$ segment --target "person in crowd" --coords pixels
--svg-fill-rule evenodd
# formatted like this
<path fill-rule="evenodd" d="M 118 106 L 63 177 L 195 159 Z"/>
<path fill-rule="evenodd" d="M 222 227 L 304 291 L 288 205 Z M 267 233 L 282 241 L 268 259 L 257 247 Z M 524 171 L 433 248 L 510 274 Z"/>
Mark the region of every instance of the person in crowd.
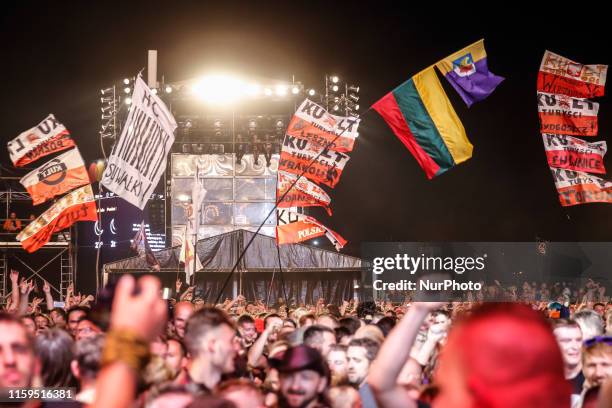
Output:
<path fill-rule="evenodd" d="M 184 337 L 186 324 L 189 318 L 194 312 L 194 307 L 192 303 L 183 301 L 176 304 L 174 308 L 174 315 L 173 319 L 175 334 L 181 339 Z"/>
<path fill-rule="evenodd" d="M 327 394 L 327 399 L 329 400 L 331 408 L 361 408 L 362 406 L 360 395 L 356 389 L 348 385 L 340 385 L 338 386 L 334 386 L 328 389 Z"/>
<path fill-rule="evenodd" d="M 327 356 L 327 362 L 331 375 L 331 386 L 335 386 L 348 384 L 347 369 L 348 371 L 347 346 L 345 345 L 336 344 L 331 346 Z"/>
<path fill-rule="evenodd" d="M 67 310 L 68 326 L 68 330 L 72 336 L 76 338 L 78 325 L 80 321 L 86 317 L 89 309 L 79 306 L 74 306 Z"/>
<path fill-rule="evenodd" d="M 41 371 L 41 364 L 39 359 L 34 351 L 34 340 L 32 334 L 15 315 L 0 311 L 0 393 L 4 394 L 3 390 L 10 387 L 21 388 L 32 387 L 35 378 L 38 377 Z"/>
<path fill-rule="evenodd" d="M 336 344 L 336 338 L 333 329 L 326 326 L 318 325 L 311 325 L 306 328 L 303 337 L 303 344 L 319 351 L 324 359 L 326 358 L 331 347 Z"/>
<path fill-rule="evenodd" d="M 335 330 L 339 325 L 337 320 L 333 315 L 326 313 L 322 313 L 318 315 L 316 320 L 316 324 L 319 325 L 325 326 L 333 330 Z"/>
<path fill-rule="evenodd" d="M 166 364 L 173 374 L 173 376 L 178 382 L 185 381 L 185 379 L 179 377 L 186 374 L 187 363 L 188 361 L 186 348 L 182 340 L 181 340 L 176 337 L 170 337 L 167 341 L 167 350 L 165 356 L 164 356 Z"/>
<path fill-rule="evenodd" d="M 79 341 L 83 339 L 96 336 L 102 333 L 102 329 L 97 325 L 94 322 L 88 315 L 80 320 L 77 326 L 76 331 L 75 340 Z"/>
<path fill-rule="evenodd" d="M 588 388 L 601 385 L 607 380 L 612 378 L 612 337 L 608 336 L 598 336 L 585 341 L 582 356 L 582 368 L 585 381 L 585 388 Z"/>
<path fill-rule="evenodd" d="M 580 395 L 583 389 L 584 377 L 582 370 L 582 332 L 580 326 L 575 321 L 568 319 L 557 319 L 552 321 L 553 332 L 561 351 L 563 358 L 565 374 L 565 378 L 572 383 L 573 390 L 573 394 Z"/>
<path fill-rule="evenodd" d="M 257 332 L 256 328 L 255 321 L 252 316 L 247 314 L 243 314 L 238 318 L 237 323 L 238 330 L 241 338 L 243 347 L 247 349 L 254 343 L 257 338 Z"/>
<path fill-rule="evenodd" d="M 17 218 L 16 214 L 15 212 L 11 212 L 9 218 L 5 220 L 4 225 L 3 223 L 3 228 L 6 232 L 15 233 L 16 233 L 21 230 L 22 226 L 21 220 Z"/>
<path fill-rule="evenodd" d="M 264 396 L 260 389 L 252 382 L 242 379 L 236 379 L 223 382 L 215 389 L 215 395 L 226 400 L 233 402 L 237 408 L 260 408 L 264 407 Z"/>
<path fill-rule="evenodd" d="M 186 326 L 184 341 L 191 358 L 188 374 L 190 382 L 206 393 L 210 393 L 221 380 L 222 375 L 230 373 L 235 369 L 234 359 L 239 349 L 239 343 L 234 325 L 225 312 L 215 308 L 204 308 L 194 313 L 189 319 Z"/>
<path fill-rule="evenodd" d="M 587 340 L 594 337 L 604 335 L 604 322 L 602 317 L 596 312 L 590 309 L 585 309 L 579 311 L 574 314 L 573 319 L 580 327 L 582 331 L 583 336 L 583 340 Z"/>
<path fill-rule="evenodd" d="M 60 329 L 55 328 L 41 332 L 37 336 L 35 342 L 35 351 L 41 363 L 42 386 L 55 388 L 62 387 L 72 387 L 76 385 L 76 381 L 72 373 L 70 366 L 74 356 L 74 340 L 68 333 Z"/>
<path fill-rule="evenodd" d="M 59 328 L 65 329 L 67 324 L 67 315 L 65 310 L 61 308 L 53 308 L 49 314 L 50 317 L 53 323 L 53 326 Z"/>
<path fill-rule="evenodd" d="M 451 331 L 446 345 L 441 355 L 438 369 L 435 376 L 439 391 L 432 404 L 432 408 L 447 407 L 464 408 L 482 406 L 536 408 L 548 408 L 569 406 L 571 386 L 565 379 L 562 356 L 549 325 L 539 313 L 528 307 L 518 304 L 486 304 L 471 313 Z M 408 390 L 397 384 L 398 375 L 407 359 L 422 322 L 431 311 L 441 308 L 442 304 L 430 303 L 414 303 L 406 315 L 388 336 L 371 368 L 368 381 L 379 403 L 385 407 L 414 407 L 421 406 L 420 402 L 414 400 Z M 544 392 L 553 388 L 556 392 Z"/>
<path fill-rule="evenodd" d="M 347 369 L 347 377 L 350 384 L 357 388 L 364 408 L 376 407 L 377 405 L 369 385 L 366 381 L 370 367 L 378 352 L 380 347 L 380 343 L 368 338 L 362 338 L 358 339 L 353 339 L 349 344 L 347 350 L 347 358 L 348 362 Z"/>
<path fill-rule="evenodd" d="M 279 406 L 282 408 L 286 407 L 293 408 L 307 408 L 324 407 L 328 405 L 325 399 L 324 393 L 329 383 L 329 370 L 320 353 L 316 350 L 304 345 L 300 345 L 288 349 L 275 366 L 279 373 L 280 385 Z"/>
<path fill-rule="evenodd" d="M 96 379 L 100 369 L 100 364 L 104 340 L 104 335 L 96 335 L 91 337 L 85 338 L 76 342 L 74 357 L 70 365 L 71 372 L 78 382 L 79 386 L 79 391 L 75 399 L 83 404 L 93 404 L 95 400 Z"/>
<path fill-rule="evenodd" d="M 26 315 L 21 317 L 21 321 L 24 326 L 29 333 L 30 335 L 35 336 L 37 333 L 37 327 L 35 319 L 30 315 Z"/>

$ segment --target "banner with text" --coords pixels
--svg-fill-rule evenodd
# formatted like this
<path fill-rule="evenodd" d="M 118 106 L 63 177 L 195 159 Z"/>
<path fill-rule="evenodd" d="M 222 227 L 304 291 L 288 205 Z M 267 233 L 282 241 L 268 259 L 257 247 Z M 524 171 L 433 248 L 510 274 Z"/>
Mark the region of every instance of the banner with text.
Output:
<path fill-rule="evenodd" d="M 174 134 L 177 124 L 174 118 L 161 99 L 148 88 L 142 78 L 138 77 L 136 81 L 129 113 L 121 135 L 114 147 L 109 158 L 101 183 L 106 188 L 142 210 L 159 181 L 166 167 L 168 154 L 174 141 Z"/>
<path fill-rule="evenodd" d="M 17 238 L 21 243 L 24 249 L 29 252 L 34 252 L 47 243 L 50 239 L 52 234 L 69 227 L 78 221 L 97 221 L 97 214 L 94 196 L 91 185 L 86 185 L 62 197 L 47 210 L 35 220 L 25 227 L 23 231 L 18 234 Z"/>
<path fill-rule="evenodd" d="M 322 224 L 312 217 L 286 210 L 277 210 L 278 224 L 276 228 L 276 235 L 277 245 L 297 243 L 323 236 L 326 236 L 339 251 L 347 242 L 347 241 L 334 231 L 326 227 Z"/>
<path fill-rule="evenodd" d="M 555 168 L 551 168 L 556 188 L 559 194 L 559 199 L 562 206 L 570 206 L 582 204 L 599 202 L 606 203 L 612 203 L 612 182 L 588 174 L 583 172 Z"/>
<path fill-rule="evenodd" d="M 20 181 L 24 186 L 32 198 L 34 206 L 40 204 L 52 198 L 63 194 L 73 189 L 90 183 L 89 177 L 82 158 L 77 147 L 54 158 L 23 177 Z"/>
<path fill-rule="evenodd" d="M 574 98 L 564 95 L 549 94 L 542 92 L 538 92 L 537 96 L 538 102 L 538 109 L 542 133 L 563 134 L 582 136 L 596 136 L 598 131 L 598 122 L 597 117 L 599 104 L 582 98 Z"/>
<path fill-rule="evenodd" d="M 332 213 L 330 207 L 331 200 L 329 196 L 322 188 L 311 182 L 302 176 L 296 184 L 297 175 L 280 171 L 278 173 L 277 196 L 277 201 L 286 193 L 284 197 L 278 204 L 278 208 L 305 207 L 319 206 L 324 207 L 331 217 Z M 293 188 L 289 189 L 293 184 Z"/>
<path fill-rule="evenodd" d="M 548 93 L 561 94 L 573 97 L 586 98 L 590 98 L 603 96 L 608 66 L 599 64 L 595 65 L 584 65 L 573 61 L 549 51 L 546 51 L 542 60 L 537 81 L 537 90 Z"/>
<path fill-rule="evenodd" d="M 603 141 L 592 143 L 588 143 L 580 139 L 564 135 L 542 134 L 544 145 L 549 166 L 557 168 L 602 174 L 606 173 L 603 160 L 607 150 L 607 143 Z"/>
<path fill-rule="evenodd" d="M 7 146 L 11 160 L 16 167 L 21 167 L 26 165 L 50 154 L 68 149 L 68 148 L 76 146 L 65 126 L 56 119 L 52 113 L 40 123 L 40 124 L 22 133 L 14 139 L 8 142 Z"/>

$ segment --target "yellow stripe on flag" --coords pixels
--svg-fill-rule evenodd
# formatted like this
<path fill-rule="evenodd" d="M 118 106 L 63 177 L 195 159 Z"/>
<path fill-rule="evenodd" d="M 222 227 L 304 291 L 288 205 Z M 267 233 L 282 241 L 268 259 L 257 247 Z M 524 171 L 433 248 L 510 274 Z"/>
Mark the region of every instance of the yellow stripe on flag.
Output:
<path fill-rule="evenodd" d="M 468 139 L 463 126 L 444 90 L 432 66 L 425 70 L 420 72 L 413 77 L 414 84 L 421 97 L 423 103 L 455 162 L 457 164 L 462 163 L 472 157 L 473 146 Z"/>
<path fill-rule="evenodd" d="M 453 70 L 453 62 L 471 52 L 472 58 L 474 63 L 486 57 L 486 52 L 484 46 L 484 38 L 475 43 L 466 47 L 461 50 L 456 52 L 440 61 L 436 65 L 441 72 L 445 76 L 449 72 Z"/>

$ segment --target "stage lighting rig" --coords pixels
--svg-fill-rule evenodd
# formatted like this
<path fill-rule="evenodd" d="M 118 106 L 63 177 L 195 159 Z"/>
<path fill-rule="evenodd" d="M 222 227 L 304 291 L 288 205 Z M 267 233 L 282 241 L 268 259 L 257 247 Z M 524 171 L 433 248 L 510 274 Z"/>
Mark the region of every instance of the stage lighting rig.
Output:
<path fill-rule="evenodd" d="M 101 97 L 100 99 L 101 107 L 100 105 L 101 113 L 101 124 L 99 134 L 104 139 L 116 139 L 116 121 L 117 105 L 119 101 L 116 92 L 116 86 L 105 88 L 100 90 Z"/>

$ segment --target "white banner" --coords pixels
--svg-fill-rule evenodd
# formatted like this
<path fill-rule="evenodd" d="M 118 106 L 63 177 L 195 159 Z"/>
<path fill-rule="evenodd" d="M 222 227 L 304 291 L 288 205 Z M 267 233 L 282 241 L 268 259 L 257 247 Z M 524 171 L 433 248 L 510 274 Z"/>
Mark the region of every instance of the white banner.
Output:
<path fill-rule="evenodd" d="M 167 156 L 174 141 L 174 131 L 177 126 L 176 121 L 161 99 L 148 88 L 142 78 L 138 77 L 136 81 L 129 113 L 120 138 L 113 148 L 101 182 L 106 188 L 142 210 L 156 187 L 166 167 Z"/>
<path fill-rule="evenodd" d="M 357 131 L 360 121 L 359 117 L 347 116 L 348 117 L 334 115 L 327 112 L 323 107 L 308 99 L 305 99 L 295 112 L 295 116 L 310 123 L 315 125 L 321 129 L 339 136 L 355 139 L 358 135 Z"/>

